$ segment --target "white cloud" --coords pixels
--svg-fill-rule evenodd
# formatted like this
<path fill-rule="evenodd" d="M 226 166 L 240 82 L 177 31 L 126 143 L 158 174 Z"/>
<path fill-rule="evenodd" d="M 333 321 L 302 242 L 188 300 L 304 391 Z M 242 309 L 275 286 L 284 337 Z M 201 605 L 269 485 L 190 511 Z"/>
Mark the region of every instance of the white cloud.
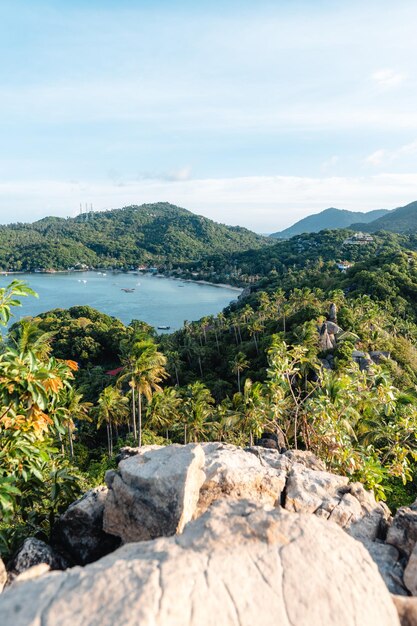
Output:
<path fill-rule="evenodd" d="M 12 183 L 0 183 L 0 222 L 31 221 L 49 214 L 68 216 L 77 214 L 80 202 L 92 203 L 95 210 L 101 210 L 148 202 L 168 201 L 221 222 L 245 226 L 259 232 L 270 232 L 282 229 L 307 215 L 332 206 L 353 210 L 365 211 L 380 208 L 392 208 L 415 200 L 417 195 L 417 172 L 410 174 L 381 174 L 364 177 L 332 177 L 262 176 L 208 179 L 196 179 L 179 181 L 155 180 L 125 181 L 123 188 L 109 181 L 82 182 L 44 181 L 23 181 Z M 31 213 L 26 209 L 32 207 Z"/>
<path fill-rule="evenodd" d="M 393 70 L 393 69 L 386 68 L 377 71 L 372 74 L 371 78 L 380 86 L 386 88 L 392 87 L 396 86 L 400 84 L 407 78 L 407 74 Z"/>
<path fill-rule="evenodd" d="M 405 144 L 393 150 L 381 149 L 377 150 L 365 158 L 365 163 L 374 166 L 379 166 L 384 165 L 409 156 L 413 155 L 417 153 L 417 139 L 415 141 Z"/>
<path fill-rule="evenodd" d="M 371 154 L 365 159 L 365 163 L 375 166 L 379 166 L 380 165 L 384 162 L 386 155 L 387 154 L 385 150 L 381 149 L 379 149 Z"/>

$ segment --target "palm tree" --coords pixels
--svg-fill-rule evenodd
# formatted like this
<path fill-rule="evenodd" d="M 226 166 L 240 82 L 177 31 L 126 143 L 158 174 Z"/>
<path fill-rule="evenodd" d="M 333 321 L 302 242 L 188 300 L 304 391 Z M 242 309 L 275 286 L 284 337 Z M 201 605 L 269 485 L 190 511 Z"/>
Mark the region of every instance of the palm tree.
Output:
<path fill-rule="evenodd" d="M 113 425 L 123 424 L 128 415 L 127 398 L 122 395 L 119 389 L 112 386 L 107 386 L 101 393 L 98 400 L 98 406 L 96 407 L 97 423 L 97 428 L 99 428 L 105 421 L 107 430 L 108 450 L 109 458 L 111 458 L 113 454 Z"/>
<path fill-rule="evenodd" d="M 167 441 L 169 437 L 169 428 L 175 426 L 178 422 L 180 417 L 179 408 L 181 404 L 181 399 L 175 387 L 167 387 L 154 394 L 151 401 L 148 405 L 147 414 L 147 426 L 159 433 L 163 431 Z"/>
<path fill-rule="evenodd" d="M 249 367 L 249 362 L 246 358 L 245 354 L 239 351 L 234 358 L 231 363 L 232 368 L 232 372 L 237 375 L 238 391 L 241 392 L 241 385 L 240 376 L 243 371 Z"/>
<path fill-rule="evenodd" d="M 132 361 L 132 366 L 130 370 L 121 375 L 119 379 L 120 383 L 127 379 L 132 390 L 137 392 L 138 430 L 138 446 L 141 447 L 142 443 L 142 396 L 144 396 L 149 403 L 154 391 L 161 391 L 160 382 L 164 379 L 168 377 L 165 367 L 167 359 L 162 353 L 158 351 L 156 344 L 150 339 L 137 341 L 133 346 L 131 355 Z"/>
<path fill-rule="evenodd" d="M 236 411 L 241 429 L 248 435 L 249 433 L 250 445 L 253 445 L 254 434 L 259 436 L 263 429 L 265 421 L 265 406 L 264 389 L 262 384 L 258 382 L 253 383 L 248 377 L 245 381 L 242 393 L 236 393 L 233 398 L 233 404 Z"/>
<path fill-rule="evenodd" d="M 202 383 L 198 381 L 187 386 L 184 393 L 184 400 L 181 409 L 184 427 L 184 445 L 189 440 L 193 440 L 196 442 L 200 439 L 205 439 L 209 429 L 209 420 L 213 415 L 213 408 L 214 400 L 208 388 Z"/>
<path fill-rule="evenodd" d="M 248 329 L 249 333 L 253 339 L 254 341 L 257 354 L 259 354 L 258 338 L 258 334 L 262 331 L 264 327 L 260 320 L 254 320 L 253 322 L 248 325 Z"/>
<path fill-rule="evenodd" d="M 16 349 L 21 353 L 25 354 L 30 352 L 37 358 L 43 361 L 49 358 L 52 350 L 51 341 L 55 333 L 53 332 L 44 332 L 33 319 L 28 318 L 20 321 L 9 334 L 9 338 Z"/>
<path fill-rule="evenodd" d="M 75 420 L 87 421 L 91 421 L 89 413 L 93 403 L 81 401 L 83 397 L 73 386 L 65 390 L 64 399 L 65 405 L 68 418 L 66 422 L 69 444 L 70 456 L 72 459 L 74 455 L 73 444 L 73 433 L 75 429 Z"/>
<path fill-rule="evenodd" d="M 168 365 L 168 369 L 172 368 L 175 372 L 175 376 L 176 386 L 180 387 L 179 376 L 179 371 L 182 365 L 182 361 L 180 355 L 178 351 L 173 350 L 166 353 Z"/>

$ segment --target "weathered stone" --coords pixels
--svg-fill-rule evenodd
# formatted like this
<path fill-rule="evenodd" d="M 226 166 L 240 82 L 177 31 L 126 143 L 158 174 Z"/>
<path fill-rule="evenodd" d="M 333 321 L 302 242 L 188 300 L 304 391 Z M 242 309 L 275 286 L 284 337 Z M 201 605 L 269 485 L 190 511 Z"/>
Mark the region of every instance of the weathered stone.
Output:
<path fill-rule="evenodd" d="M 386 542 L 395 546 L 408 557 L 411 554 L 417 541 L 417 510 L 407 507 L 401 507 L 395 515 L 387 534 Z"/>
<path fill-rule="evenodd" d="M 201 443 L 205 458 L 204 470 L 206 477 L 201 489 L 197 507 L 194 513 L 194 518 L 204 513 L 213 502 L 221 498 L 234 499 L 250 499 L 259 503 L 271 506 L 279 506 L 280 498 L 285 485 L 286 475 L 285 467 L 281 469 L 277 466 L 273 469 L 264 459 L 264 455 L 269 453 L 282 458 L 276 451 L 257 447 L 252 455 L 240 448 L 222 443 Z"/>
<path fill-rule="evenodd" d="M 14 578 L 12 584 L 14 585 L 31 580 L 38 578 L 52 570 L 49 565 L 45 563 L 40 563 L 35 565 L 24 571 L 18 575 Z"/>
<path fill-rule="evenodd" d="M 7 572 L 4 563 L 0 557 L 0 593 L 1 593 L 7 581 Z"/>
<path fill-rule="evenodd" d="M 389 590 L 392 594 L 403 595 L 408 595 L 403 583 L 404 564 L 397 549 L 393 546 L 379 541 L 364 541 L 363 544 L 376 564 L 383 579 Z"/>
<path fill-rule="evenodd" d="M 118 454 L 115 459 L 118 465 L 122 460 L 124 460 L 127 458 L 153 450 L 159 449 L 164 446 L 160 446 L 155 444 L 140 447 L 136 447 L 126 446 L 121 448 Z"/>
<path fill-rule="evenodd" d="M 41 563 L 46 564 L 53 570 L 63 570 L 67 568 L 69 564 L 63 557 L 52 548 L 44 542 L 33 537 L 29 537 L 24 542 L 8 566 L 9 575 L 8 582 L 12 582 L 18 575 L 32 567 Z"/>
<path fill-rule="evenodd" d="M 109 489 L 104 509 L 103 528 L 105 532 L 118 536 L 124 542 L 148 540 L 161 536 L 168 536 L 182 531 L 184 526 L 192 517 L 198 501 L 200 488 L 206 478 L 203 470 L 205 457 L 201 445 L 190 444 L 186 446 L 175 445 L 144 451 L 125 459 L 119 464 L 117 472 L 111 471 L 107 472 L 106 479 Z"/>
<path fill-rule="evenodd" d="M 413 549 L 410 556 L 404 572 L 404 583 L 409 591 L 413 596 L 417 596 L 417 543 Z"/>
<path fill-rule="evenodd" d="M 395 606 L 397 610 L 400 621 L 401 626 L 417 626 L 417 598 L 413 597 L 409 597 L 393 595 L 392 598 Z"/>
<path fill-rule="evenodd" d="M 263 465 L 266 464 L 275 469 L 282 470 L 290 470 L 293 463 L 298 463 L 313 470 L 326 470 L 325 464 L 312 453 L 312 452 L 300 450 L 286 450 L 285 452 L 281 453 L 277 451 L 256 446 L 252 446 L 244 448 L 245 452 L 249 452 L 258 457 Z M 236 450 L 237 448 L 230 446 L 230 449 Z"/>
<path fill-rule="evenodd" d="M 366 491 L 360 483 L 349 483 L 348 478 L 322 471 L 315 471 L 294 462 L 288 476 L 286 486 L 285 508 L 291 511 L 313 513 L 318 516 L 333 521 L 346 530 L 357 539 L 363 541 L 373 541 L 384 533 L 387 522 L 390 516 L 389 510 L 385 505 L 376 502 L 374 497 L 371 493 Z"/>
<path fill-rule="evenodd" d="M 348 478 L 332 474 L 328 472 L 311 470 L 304 466 L 296 463 L 291 467 L 288 477 L 286 487 L 286 499 L 285 508 L 290 511 L 308 513 L 316 513 L 321 510 L 320 515 L 324 517 L 329 518 L 333 510 L 340 502 L 341 498 L 338 494 L 339 488 L 348 486 Z"/>
<path fill-rule="evenodd" d="M 399 626 L 399 621 L 395 607 L 374 563 L 364 548 L 335 525 L 307 515 L 290 514 L 280 508 L 268 511 L 251 503 L 222 501 L 211 507 L 207 513 L 186 527 L 183 534 L 148 542 L 126 545 L 96 563 L 57 574 L 53 573 L 12 588 L 0 596 L 0 613 L 3 626 L 112 626 L 116 624 L 152 626 L 253 626 L 258 623 L 264 626 L 309 626 L 317 624 L 321 626 Z"/>
<path fill-rule="evenodd" d="M 120 540 L 113 535 L 106 534 L 103 530 L 103 518 L 104 506 L 108 491 L 106 487 L 101 486 L 90 490 L 81 498 L 69 506 L 65 513 L 61 515 L 54 527 L 52 540 L 54 547 L 68 555 L 74 564 L 85 565 L 115 550 L 120 544 Z"/>

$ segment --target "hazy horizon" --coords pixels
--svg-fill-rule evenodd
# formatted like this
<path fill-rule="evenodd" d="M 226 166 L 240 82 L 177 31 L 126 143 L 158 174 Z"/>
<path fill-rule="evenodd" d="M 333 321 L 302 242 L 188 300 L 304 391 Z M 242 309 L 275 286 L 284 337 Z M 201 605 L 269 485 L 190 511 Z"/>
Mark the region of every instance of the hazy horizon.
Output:
<path fill-rule="evenodd" d="M 80 203 L 102 210 L 165 200 L 221 222 L 242 225 L 258 232 L 272 232 L 284 229 L 305 216 L 333 206 L 358 212 L 406 205 L 417 196 L 417 44 L 414 31 L 417 20 L 417 6 L 412 0 L 336 3 L 326 0 L 259 1 L 230 0 L 193 3 L 187 0 L 93 0 L 89 2 L 56 0 L 3 0 L 0 9 L 0 127 L 2 151 L 0 159 L 0 223 L 35 220 L 47 215 L 76 216 Z"/>

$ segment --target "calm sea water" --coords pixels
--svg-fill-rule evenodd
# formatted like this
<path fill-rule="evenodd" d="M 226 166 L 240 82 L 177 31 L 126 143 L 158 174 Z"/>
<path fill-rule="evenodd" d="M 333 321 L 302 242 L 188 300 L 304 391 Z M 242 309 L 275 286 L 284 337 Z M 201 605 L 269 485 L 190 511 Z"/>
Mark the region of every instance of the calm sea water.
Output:
<path fill-rule="evenodd" d="M 36 315 L 54 308 L 66 308 L 76 305 L 89 305 L 128 324 L 133 319 L 138 319 L 155 326 L 170 326 L 172 330 L 180 328 L 185 320 L 197 320 L 204 316 L 218 313 L 233 300 L 237 298 L 239 292 L 233 289 L 200 284 L 150 275 L 110 273 L 102 274 L 95 272 L 76 272 L 68 274 L 23 274 L 14 277 L 26 282 L 39 296 L 38 300 L 32 297 L 22 298 L 22 307 L 14 309 L 14 321 L 28 315 Z M 0 287 L 7 285 L 14 276 L 0 276 Z M 122 288 L 135 289 L 130 293 L 123 292 Z"/>

